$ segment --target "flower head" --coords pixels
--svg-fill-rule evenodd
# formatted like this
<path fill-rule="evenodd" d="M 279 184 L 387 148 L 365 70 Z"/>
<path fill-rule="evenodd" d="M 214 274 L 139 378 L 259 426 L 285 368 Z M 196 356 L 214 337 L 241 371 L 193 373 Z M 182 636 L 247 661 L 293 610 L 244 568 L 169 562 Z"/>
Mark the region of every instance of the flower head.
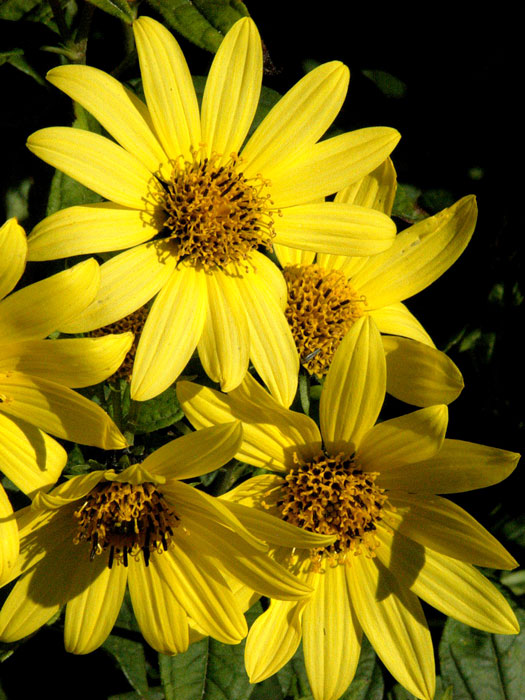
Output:
<path fill-rule="evenodd" d="M 386 363 L 381 337 L 370 315 L 355 322 L 338 348 L 325 380 L 320 403 L 320 430 L 311 418 L 283 408 L 249 376 L 228 396 L 181 380 L 177 389 L 183 410 L 197 429 L 235 418 L 243 422 L 244 438 L 236 458 L 276 473 L 253 477 L 225 496 L 231 503 L 271 513 L 306 530 L 336 536 L 333 543 L 299 552 L 276 545 L 274 555 L 315 589 L 311 597 L 295 604 L 272 601 L 267 611 L 255 621 L 247 639 L 246 664 L 251 681 L 258 682 L 278 670 L 294 653 L 302 637 L 308 676 L 315 700 L 336 700 L 351 682 L 357 665 L 364 632 L 389 670 L 416 697 L 430 700 L 434 694 L 434 668 L 431 638 L 418 597 L 451 616 L 480 629 L 507 634 L 517 632 L 517 621 L 505 599 L 472 565 L 512 568 L 517 564 L 507 551 L 462 508 L 436 494 L 458 492 L 490 485 L 506 477 L 515 466 L 520 455 L 462 441 L 445 439 L 447 408 L 441 404 L 376 424 L 386 392 Z"/>
<path fill-rule="evenodd" d="M 131 384 L 132 397 L 141 401 L 157 395 L 178 377 L 197 346 L 205 371 L 227 391 L 240 385 L 251 359 L 260 376 L 285 405 L 290 405 L 297 387 L 298 355 L 282 310 L 286 293 L 284 281 L 277 267 L 263 253 L 277 244 L 351 255 L 372 255 L 387 249 L 396 231 L 386 214 L 363 207 L 320 200 L 372 171 L 393 149 L 400 135 L 393 129 L 371 127 L 318 142 L 339 111 L 347 91 L 348 69 L 334 60 L 309 73 L 280 100 L 245 143 L 259 99 L 262 74 L 262 46 L 255 26 L 249 18 L 238 21 L 224 39 L 212 64 L 200 110 L 190 74 L 178 43 L 161 24 L 142 16 L 134 25 L 146 104 L 106 73 L 87 66 L 61 66 L 50 71 L 48 79 L 91 112 L 116 141 L 80 129 L 46 128 L 32 135 L 27 144 L 34 153 L 110 200 L 104 203 L 70 208 L 53 214 L 35 228 L 29 240 L 29 260 L 43 260 L 73 255 L 128 249 L 101 265 L 101 291 L 83 315 L 62 327 L 65 332 L 87 331 L 116 322 L 154 298 L 136 353 Z"/>
<path fill-rule="evenodd" d="M 101 470 L 74 477 L 47 493 L 38 493 L 32 505 L 16 513 L 20 536 L 20 554 L 7 580 L 19 579 L 0 612 L 0 640 L 15 641 L 37 630 L 65 605 L 65 647 L 73 653 L 88 653 L 103 643 L 113 627 L 128 585 L 136 618 L 146 640 L 159 652 L 172 654 L 184 651 L 189 644 L 189 624 L 225 643 L 238 643 L 247 633 L 244 615 L 225 577 L 237 580 L 262 594 L 289 601 L 303 597 L 312 589 L 266 555 L 267 546 L 243 525 L 228 505 L 183 482 L 223 466 L 238 450 L 242 436 L 241 423 L 233 422 L 177 438 L 123 471 Z M 264 513 L 260 531 L 303 547 L 333 539 L 305 533 Z"/>

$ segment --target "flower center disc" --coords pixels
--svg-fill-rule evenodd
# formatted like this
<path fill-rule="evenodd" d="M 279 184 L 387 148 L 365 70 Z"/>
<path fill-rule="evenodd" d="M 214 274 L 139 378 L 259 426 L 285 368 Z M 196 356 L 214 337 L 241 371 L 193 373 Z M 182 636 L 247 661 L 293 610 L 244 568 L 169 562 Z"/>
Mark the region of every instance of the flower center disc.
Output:
<path fill-rule="evenodd" d="M 286 483 L 281 490 L 282 497 L 277 504 L 285 520 L 299 527 L 321 534 L 338 536 L 336 540 L 330 547 L 313 550 L 311 554 L 314 570 L 319 570 L 324 555 L 332 565 L 344 563 L 349 552 L 371 556 L 379 544 L 374 535 L 376 525 L 381 519 L 381 511 L 387 499 L 384 489 L 379 488 L 375 483 L 378 473 L 364 472 L 357 467 L 352 458 L 342 454 L 332 457 L 321 454 L 310 462 L 304 463 L 297 461 L 297 467 L 286 475 Z"/>
<path fill-rule="evenodd" d="M 265 192 L 269 183 L 260 177 L 248 179 L 238 170 L 239 158 L 235 153 L 224 163 L 220 154 L 203 157 L 199 151 L 193 151 L 191 163 L 181 157 L 174 162 L 171 177 L 168 182 L 161 181 L 162 188 L 157 198 L 158 205 L 165 215 L 161 236 L 171 241 L 175 246 L 178 259 L 188 258 L 192 263 L 201 265 L 207 270 L 217 266 L 222 267 L 246 260 L 252 250 L 260 246 L 270 249 L 275 235 L 271 207 L 270 195 Z"/>
<path fill-rule="evenodd" d="M 161 553 L 167 550 L 174 528 L 178 526 L 179 519 L 153 484 L 146 482 L 140 485 L 118 482 L 103 482 L 95 487 L 86 497 L 81 507 L 73 513 L 78 522 L 77 534 L 74 539 L 75 545 L 85 540 L 91 542 L 90 560 L 110 548 L 108 565 L 111 569 L 114 560 L 121 562 L 127 567 L 129 555 L 137 557 L 142 550 L 146 567 L 149 562 L 151 551 Z"/>
<path fill-rule="evenodd" d="M 335 270 L 330 271 L 316 264 L 302 266 L 298 265 L 284 267 L 283 271 L 288 290 L 288 304 L 285 312 L 303 365 L 311 375 L 324 376 L 328 370 L 334 353 L 342 340 L 355 321 L 365 313 L 366 299 L 355 291 L 348 282 L 344 274 Z"/>

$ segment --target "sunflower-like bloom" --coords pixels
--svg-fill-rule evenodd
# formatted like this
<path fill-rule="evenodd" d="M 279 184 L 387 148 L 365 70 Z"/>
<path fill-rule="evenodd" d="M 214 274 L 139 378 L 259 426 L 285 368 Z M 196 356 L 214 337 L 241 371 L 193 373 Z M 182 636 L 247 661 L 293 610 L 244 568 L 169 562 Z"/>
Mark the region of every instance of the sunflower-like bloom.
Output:
<path fill-rule="evenodd" d="M 383 340 L 387 361 L 387 391 L 402 400 L 417 406 L 451 403 L 463 389 L 463 379 L 456 365 L 443 353 L 437 350 L 429 335 L 402 302 L 426 288 L 450 267 L 465 249 L 475 228 L 477 213 L 475 198 L 469 195 L 447 209 L 408 228 L 397 235 L 393 244 L 387 251 L 373 257 L 349 257 L 295 250 L 276 245 L 276 253 L 283 267 L 288 291 L 287 315 L 302 363 L 309 373 L 322 377 L 327 373 L 333 355 L 342 339 L 358 318 L 370 314 L 384 335 Z M 390 215 L 396 190 L 396 176 L 391 160 L 387 159 L 382 165 L 361 180 L 339 192 L 335 198 L 336 202 L 372 208 Z"/>
<path fill-rule="evenodd" d="M 172 654 L 184 651 L 189 644 L 189 625 L 225 643 L 238 643 L 247 633 L 245 617 L 224 576 L 230 576 L 262 594 L 285 600 L 299 599 L 312 590 L 267 555 L 267 545 L 248 531 L 226 504 L 180 480 L 191 479 L 223 466 L 238 451 L 242 438 L 242 425 L 237 421 L 179 437 L 123 471 L 101 470 L 71 479 L 48 493 L 39 492 L 30 506 L 16 513 L 20 536 L 20 554 L 7 580 L 19 579 L 0 612 L 0 641 L 15 641 L 37 630 L 65 605 L 65 648 L 72 653 L 88 653 L 102 644 L 110 632 L 118 614 L 127 585 L 137 620 L 147 642 L 160 652 Z M 259 523 L 262 537 L 278 533 L 289 545 L 310 546 L 301 530 L 267 514 Z"/>
<path fill-rule="evenodd" d="M 49 72 L 49 80 L 92 113 L 117 143 L 92 132 L 69 128 L 45 128 L 29 137 L 28 146 L 35 154 L 109 200 L 101 204 L 73 207 L 54 214 L 39 224 L 30 235 L 28 260 L 45 260 L 80 254 L 124 250 L 101 266 L 101 290 L 87 312 L 61 328 L 65 332 L 90 331 L 129 315 L 155 297 L 137 349 L 131 384 L 132 398 L 145 401 L 161 392 L 178 377 L 197 346 L 206 373 L 226 391 L 237 387 L 246 373 L 250 357 L 260 376 L 285 405 L 290 405 L 297 389 L 298 355 L 282 309 L 287 293 L 281 272 L 260 250 L 271 250 L 273 243 L 347 255 L 373 255 L 388 248 L 396 234 L 393 222 L 381 212 L 352 205 L 330 202 L 316 203 L 374 169 L 389 155 L 400 135 L 387 127 L 367 128 L 318 142 L 339 111 L 348 88 L 348 68 L 336 61 L 321 66 L 304 77 L 275 106 L 243 146 L 257 108 L 262 80 L 262 49 L 257 29 L 251 19 L 242 19 L 228 32 L 213 61 L 200 108 L 189 71 L 177 42 L 167 29 L 151 18 L 141 17 L 133 24 L 147 106 L 112 77 L 95 68 L 76 65 L 61 66 Z"/>
<path fill-rule="evenodd" d="M 311 418 L 282 408 L 249 374 L 239 388 L 226 396 L 185 381 L 178 382 L 178 395 L 188 418 L 198 428 L 238 418 L 244 423 L 244 439 L 236 458 L 278 473 L 253 477 L 226 495 L 234 509 L 241 504 L 260 512 L 265 510 L 307 530 L 336 535 L 334 544 L 300 553 L 277 547 L 274 555 L 315 589 L 311 597 L 295 602 L 272 601 L 267 611 L 256 620 L 248 635 L 245 659 L 251 682 L 269 677 L 290 659 L 302 638 L 307 673 L 315 700 L 337 700 L 351 682 L 358 662 L 363 631 L 392 675 L 418 698 L 434 698 L 435 674 L 431 637 L 418 597 L 468 625 L 495 633 L 512 634 L 518 632 L 517 620 L 503 596 L 473 565 L 510 569 L 517 565 L 513 558 L 489 533 L 460 507 L 436 494 L 459 492 L 491 485 L 506 477 L 515 466 L 520 455 L 471 443 L 445 438 L 447 406 L 431 406 L 375 425 L 385 396 L 386 366 L 382 340 L 372 318 L 358 319 L 341 343 L 326 378 L 320 402 L 320 430 Z"/>

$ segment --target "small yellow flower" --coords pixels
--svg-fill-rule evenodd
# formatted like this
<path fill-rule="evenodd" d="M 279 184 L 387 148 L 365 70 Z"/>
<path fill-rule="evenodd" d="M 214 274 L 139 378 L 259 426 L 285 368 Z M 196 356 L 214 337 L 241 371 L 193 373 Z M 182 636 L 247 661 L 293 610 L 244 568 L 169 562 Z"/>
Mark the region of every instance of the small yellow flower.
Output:
<path fill-rule="evenodd" d="M 66 332 L 90 331 L 126 317 L 155 297 L 137 349 L 131 384 L 132 399 L 146 400 L 160 393 L 180 375 L 196 347 L 206 373 L 226 391 L 235 388 L 243 379 L 251 359 L 260 376 L 286 406 L 297 392 L 298 354 L 283 313 L 286 291 L 281 272 L 262 252 L 275 244 L 349 255 L 372 255 L 388 249 L 395 235 L 395 225 L 384 213 L 363 207 L 320 200 L 375 169 L 393 149 L 400 136 L 395 130 L 381 127 L 358 130 L 318 142 L 342 106 L 349 79 L 348 68 L 334 60 L 309 73 L 281 99 L 245 143 L 258 103 L 262 76 L 262 48 L 256 27 L 249 18 L 242 19 L 229 31 L 215 56 L 199 108 L 190 73 L 176 40 L 161 24 L 145 16 L 133 23 L 147 105 L 105 72 L 87 66 L 69 65 L 52 69 L 49 80 L 92 113 L 116 141 L 77 128 L 45 128 L 29 137 L 28 146 L 37 155 L 109 200 L 101 204 L 73 207 L 53 214 L 35 228 L 29 240 L 29 260 L 46 260 L 79 254 L 124 250 L 101 266 L 101 290 L 86 312 L 60 329 Z"/>
<path fill-rule="evenodd" d="M 183 652 L 189 645 L 189 625 L 225 643 L 236 644 L 248 633 L 243 612 L 225 578 L 230 575 L 261 594 L 292 601 L 310 593 L 312 589 L 267 556 L 267 546 L 243 525 L 227 504 L 181 481 L 202 475 L 223 466 L 238 451 L 242 436 L 242 425 L 237 421 L 180 437 L 120 473 L 101 470 L 73 478 L 46 494 L 39 492 L 30 506 L 16 513 L 20 536 L 20 554 L 7 580 L 20 577 L 0 612 L 0 641 L 15 641 L 36 631 L 65 605 L 65 647 L 70 653 L 86 654 L 102 644 L 114 626 L 127 585 L 139 627 L 150 645 L 164 654 Z M 265 513 L 260 523 L 261 534 L 277 532 L 288 543 L 311 546 L 299 530 Z"/>
<path fill-rule="evenodd" d="M 243 421 L 243 440 L 236 458 L 277 473 L 253 477 L 225 496 L 234 512 L 256 534 L 256 515 L 248 523 L 243 514 L 247 506 L 257 513 L 268 512 L 307 530 L 336 536 L 334 543 L 305 550 L 291 550 L 273 538 L 274 556 L 315 589 L 311 597 L 294 603 L 272 600 L 267 611 L 256 620 L 248 635 L 245 658 L 250 681 L 258 682 L 274 673 L 290 659 L 302 638 L 308 679 L 316 700 L 337 700 L 354 678 L 364 632 L 393 676 L 419 699 L 430 700 L 434 697 L 435 675 L 431 637 L 418 597 L 468 625 L 495 633 L 514 634 L 519 630 L 515 616 L 502 595 L 473 565 L 514 569 L 516 561 L 480 524 L 454 503 L 437 495 L 481 488 L 502 480 L 514 469 L 520 455 L 475 444 L 444 438 L 448 421 L 446 405 L 432 406 L 376 424 L 386 392 L 386 361 L 381 337 L 371 316 L 357 320 L 337 349 L 323 388 L 320 403 L 320 428 L 307 416 L 284 409 L 249 374 L 239 388 L 226 395 L 182 380 L 177 384 L 178 395 L 186 415 L 197 429 L 235 419 Z"/>
<path fill-rule="evenodd" d="M 417 406 L 425 406 L 453 401 L 463 388 L 463 379 L 455 364 L 436 348 L 429 335 L 402 302 L 426 288 L 450 267 L 465 249 L 474 231 L 477 215 L 476 199 L 469 195 L 447 209 L 408 228 L 397 235 L 392 246 L 384 252 L 372 257 L 349 257 L 295 250 L 278 245 L 274 247 L 282 265 L 287 284 L 288 300 L 285 312 L 303 365 L 309 373 L 321 377 L 326 374 L 337 347 L 358 318 L 370 315 L 384 334 L 383 340 L 387 361 L 387 391 L 402 400 Z M 375 209 L 390 216 L 396 189 L 396 176 L 391 160 L 387 159 L 377 170 L 337 194 L 334 201 Z"/>

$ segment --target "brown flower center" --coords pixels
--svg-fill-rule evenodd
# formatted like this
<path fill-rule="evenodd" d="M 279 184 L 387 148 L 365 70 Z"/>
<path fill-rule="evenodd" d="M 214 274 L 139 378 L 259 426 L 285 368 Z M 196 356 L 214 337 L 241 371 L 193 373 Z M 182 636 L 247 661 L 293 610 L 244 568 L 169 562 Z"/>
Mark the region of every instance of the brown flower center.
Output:
<path fill-rule="evenodd" d="M 270 196 L 267 192 L 269 183 L 261 177 L 246 178 L 240 170 L 240 158 L 233 153 L 225 162 L 219 153 L 205 158 L 201 152 L 193 150 L 191 162 L 181 157 L 172 163 L 173 169 L 169 181 L 159 180 L 161 186 L 155 196 L 158 214 L 164 222 L 160 236 L 171 243 L 170 252 L 180 259 L 187 259 L 207 270 L 217 266 L 222 267 L 249 259 L 250 252 L 260 246 L 270 249 L 275 235 Z"/>
<path fill-rule="evenodd" d="M 174 530 L 179 524 L 179 519 L 154 484 L 147 482 L 137 485 L 113 481 L 101 483 L 94 487 L 74 514 L 78 522 L 74 543 L 78 544 L 83 540 L 91 542 L 90 560 L 109 549 L 108 567 L 111 568 L 115 560 L 127 567 L 129 556 L 136 557 L 142 552 L 147 567 L 152 552 L 162 553 L 167 550 Z"/>
<path fill-rule="evenodd" d="M 336 540 L 330 547 L 313 550 L 310 554 L 315 570 L 320 570 L 322 559 L 326 557 L 331 565 L 344 564 L 350 552 L 372 556 L 379 543 L 374 534 L 387 498 L 385 491 L 375 484 L 378 473 L 361 471 L 352 458 L 342 453 L 332 458 L 322 453 L 309 462 L 302 462 L 296 457 L 296 467 L 285 476 L 286 483 L 281 489 L 277 505 L 286 521 L 304 529 L 322 534 L 338 536 Z"/>
<path fill-rule="evenodd" d="M 283 271 L 288 290 L 288 304 L 285 312 L 303 365 L 309 373 L 320 377 L 326 374 L 337 347 L 356 320 L 364 314 L 366 307 L 366 298 L 354 290 L 343 273 L 335 270 L 328 270 L 316 264 L 302 266 L 298 265 L 285 267 Z"/>

